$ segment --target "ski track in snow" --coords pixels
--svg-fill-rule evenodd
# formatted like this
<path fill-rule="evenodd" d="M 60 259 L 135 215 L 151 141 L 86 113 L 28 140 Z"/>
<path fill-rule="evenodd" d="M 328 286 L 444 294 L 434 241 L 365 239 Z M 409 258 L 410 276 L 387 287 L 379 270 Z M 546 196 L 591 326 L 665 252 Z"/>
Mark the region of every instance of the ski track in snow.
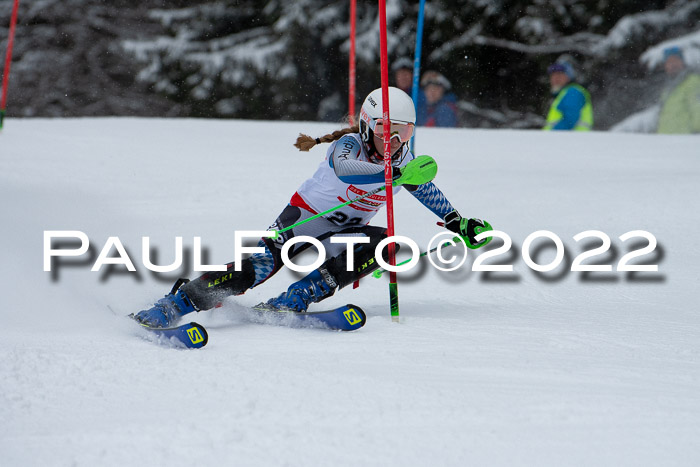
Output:
<path fill-rule="evenodd" d="M 291 145 L 299 131 L 319 136 L 337 127 L 318 123 L 105 118 L 101 119 L 9 119 L 0 137 L 0 186 L 2 225 L 3 338 L 0 349 L 0 447 L 3 466 L 184 465 L 306 466 L 409 465 L 700 465 L 700 320 L 697 303 L 700 251 L 695 240 L 700 222 L 700 154 L 697 137 L 593 133 L 587 134 L 418 128 L 417 153 L 434 155 L 440 168 L 436 182 L 463 215 L 484 218 L 513 238 L 513 248 L 499 260 L 514 265 L 512 274 L 471 272 L 475 251 L 460 270 L 444 274 L 424 265 L 399 277 L 401 324 L 390 322 L 387 279 L 365 278 L 358 290 L 344 289 L 323 303 L 328 306 L 352 303 L 363 307 L 369 318 L 364 328 L 352 333 L 290 328 L 253 322 L 240 310 L 280 293 L 297 276 L 285 270 L 243 296 L 227 300 L 223 307 L 192 317 L 209 329 L 210 343 L 202 350 L 186 351 L 153 344 L 130 321 L 119 317 L 144 308 L 166 293 L 178 275 L 197 276 L 190 270 L 158 276 L 146 270 L 141 261 L 141 237 L 149 235 L 160 265 L 174 261 L 174 238 L 182 235 L 189 269 L 194 236 L 201 236 L 208 265 L 233 260 L 233 230 L 262 230 L 272 223 L 298 185 L 314 171 L 328 146 L 300 154 Z M 631 246 L 618 238 L 631 230 L 646 230 L 657 236 L 658 248 L 638 261 L 660 265 L 658 273 L 584 273 L 565 271 L 575 256 L 600 244 L 589 238 L 579 244 L 572 237 L 585 230 L 600 230 L 612 238 L 613 250 L 597 258 L 599 263 L 615 265 Z M 65 259 L 53 274 L 42 271 L 44 230 L 81 230 L 90 238 L 92 259 Z M 525 237 L 538 230 L 551 230 L 563 240 L 567 254 L 565 264 L 551 273 L 535 274 L 520 256 Z M 396 232 L 425 246 L 438 229 L 435 217 L 404 191 L 396 197 Z M 109 236 L 119 236 L 138 272 L 126 274 L 122 266 L 91 273 L 90 268 Z M 542 240 L 531 248 L 541 265 L 553 260 L 555 250 Z M 383 211 L 372 223 L 386 225 Z"/>

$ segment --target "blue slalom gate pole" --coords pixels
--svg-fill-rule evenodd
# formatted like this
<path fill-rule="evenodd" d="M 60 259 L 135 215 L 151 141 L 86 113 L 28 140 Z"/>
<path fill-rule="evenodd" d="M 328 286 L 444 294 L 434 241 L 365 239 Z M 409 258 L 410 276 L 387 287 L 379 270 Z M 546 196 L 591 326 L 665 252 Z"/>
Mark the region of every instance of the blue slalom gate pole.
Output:
<path fill-rule="evenodd" d="M 424 20 L 424 14 L 425 0 L 420 0 L 417 24 L 416 41 L 414 61 L 413 75 L 412 98 L 415 106 L 418 107 L 418 100 L 420 80 L 420 61 L 421 55 Z M 410 146 L 411 152 L 414 152 L 416 132 L 414 129 L 414 134 L 410 142 Z"/>

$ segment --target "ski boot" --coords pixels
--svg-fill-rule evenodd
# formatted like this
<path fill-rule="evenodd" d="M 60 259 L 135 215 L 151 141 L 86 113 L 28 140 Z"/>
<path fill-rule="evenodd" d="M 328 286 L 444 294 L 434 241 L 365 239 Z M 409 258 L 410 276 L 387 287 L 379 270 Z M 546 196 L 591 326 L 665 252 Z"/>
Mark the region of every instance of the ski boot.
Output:
<path fill-rule="evenodd" d="M 158 328 L 165 328 L 170 326 L 174 323 L 181 317 L 193 311 L 197 311 L 191 301 L 184 292 L 180 288 L 183 282 L 179 281 L 175 285 L 170 293 L 156 302 L 152 308 L 141 311 L 134 316 L 135 320 L 147 326 Z"/>
<path fill-rule="evenodd" d="M 334 294 L 338 285 L 334 277 L 324 268 L 321 268 L 313 271 L 303 279 L 292 284 L 288 289 L 279 296 L 257 306 L 256 308 L 266 310 L 279 311 L 306 312 L 310 303 L 315 303 L 324 299 Z"/>

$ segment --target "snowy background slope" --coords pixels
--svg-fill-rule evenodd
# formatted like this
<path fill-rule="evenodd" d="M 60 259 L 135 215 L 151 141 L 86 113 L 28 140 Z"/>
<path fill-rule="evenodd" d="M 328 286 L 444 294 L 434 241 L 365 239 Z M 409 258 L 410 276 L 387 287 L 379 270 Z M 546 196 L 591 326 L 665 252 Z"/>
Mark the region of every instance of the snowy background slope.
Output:
<path fill-rule="evenodd" d="M 174 237 L 182 235 L 190 259 L 194 236 L 201 236 L 209 264 L 232 260 L 233 231 L 267 229 L 300 183 L 315 170 L 326 148 L 303 155 L 290 146 L 300 131 L 321 136 L 334 125 L 300 122 L 112 119 L 9 120 L 0 138 L 0 216 L 3 297 L 0 360 L 0 446 L 4 465 L 342 465 L 699 465 L 700 449 L 700 318 L 697 305 L 700 154 L 697 137 L 419 129 L 416 152 L 434 155 L 440 168 L 436 182 L 464 215 L 482 217 L 513 238 L 513 247 L 499 262 L 514 264 L 513 273 L 478 273 L 470 271 L 474 253 L 460 270 L 443 274 L 427 266 L 399 276 L 402 323 L 389 322 L 387 280 L 365 279 L 358 290 L 342 290 L 324 304 L 357 303 L 369 314 L 365 328 L 351 334 L 250 324 L 242 318 L 237 304 L 252 305 L 282 291 L 295 276 L 285 271 L 222 308 L 195 316 L 210 332 L 210 344 L 200 352 L 175 350 L 144 341 L 122 315 L 142 309 L 167 292 L 175 278 L 191 270 L 157 276 L 141 263 L 141 237 L 148 235 L 162 265 L 174 260 Z M 621 242 L 618 237 L 631 230 L 646 230 L 657 236 L 658 248 L 638 262 L 660 265 L 658 273 L 585 273 L 566 271 L 574 257 L 600 243 L 572 240 L 577 233 L 595 228 L 611 236 L 613 248 L 598 261 L 615 266 L 635 241 Z M 41 269 L 44 230 L 81 230 L 91 238 L 91 257 L 63 261 L 52 274 Z M 543 228 L 561 237 L 568 252 L 563 266 L 549 273 L 535 274 L 519 254 L 526 236 Z M 436 218 L 405 192 L 397 197 L 397 232 L 425 245 L 437 231 Z M 121 239 L 138 271 L 126 274 L 121 267 L 90 273 L 92 264 L 110 235 Z M 555 253 L 545 240 L 531 248 L 539 263 L 549 263 Z"/>

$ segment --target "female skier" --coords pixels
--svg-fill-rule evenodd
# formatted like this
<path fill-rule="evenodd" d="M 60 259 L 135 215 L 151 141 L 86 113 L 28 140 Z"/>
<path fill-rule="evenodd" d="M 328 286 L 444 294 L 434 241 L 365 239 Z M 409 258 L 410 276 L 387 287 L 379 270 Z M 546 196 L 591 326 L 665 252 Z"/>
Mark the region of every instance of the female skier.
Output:
<path fill-rule="evenodd" d="M 138 321 L 153 327 L 168 327 L 186 313 L 214 308 L 228 296 L 241 294 L 265 281 L 282 267 L 281 250 L 285 242 L 294 237 L 304 235 L 320 240 L 330 258 L 304 278 L 290 285 L 287 291 L 261 305 L 270 310 L 305 312 L 310 304 L 320 301 L 378 268 L 374 256 L 375 248 L 386 235 L 386 228 L 367 225 L 386 202 L 386 197 L 381 192 L 355 201 L 344 207 L 280 233 L 276 238 L 262 238 L 257 246 L 264 247 L 264 253 L 256 253 L 242 261 L 240 271 L 236 272 L 233 263 L 227 264 L 227 271 L 209 272 L 190 282 L 178 281 L 172 292 L 155 303 L 153 307 L 134 315 Z M 385 184 L 383 153 L 382 91 L 380 87 L 369 94 L 361 107 L 359 126 L 343 129 L 316 139 L 301 134 L 295 146 L 303 152 L 322 142 L 332 143 L 314 175 L 300 186 L 270 229 L 279 230 L 337 206 L 339 201 L 351 201 Z M 393 192 L 397 193 L 403 186 L 426 207 L 442 219 L 446 228 L 462 236 L 470 247 L 477 248 L 488 241 L 476 242 L 474 237 L 490 227 L 480 220 L 463 218 L 433 182 L 416 185 L 404 184 L 415 158 L 407 144 L 413 134 L 416 118 L 414 103 L 406 93 L 390 86 L 391 149 L 394 185 Z M 330 237 L 337 234 L 347 236 L 366 236 L 371 241 L 354 245 L 354 268 L 348 272 L 346 244 L 330 242 Z M 291 247 L 288 253 L 291 259 L 312 244 L 299 242 Z"/>

